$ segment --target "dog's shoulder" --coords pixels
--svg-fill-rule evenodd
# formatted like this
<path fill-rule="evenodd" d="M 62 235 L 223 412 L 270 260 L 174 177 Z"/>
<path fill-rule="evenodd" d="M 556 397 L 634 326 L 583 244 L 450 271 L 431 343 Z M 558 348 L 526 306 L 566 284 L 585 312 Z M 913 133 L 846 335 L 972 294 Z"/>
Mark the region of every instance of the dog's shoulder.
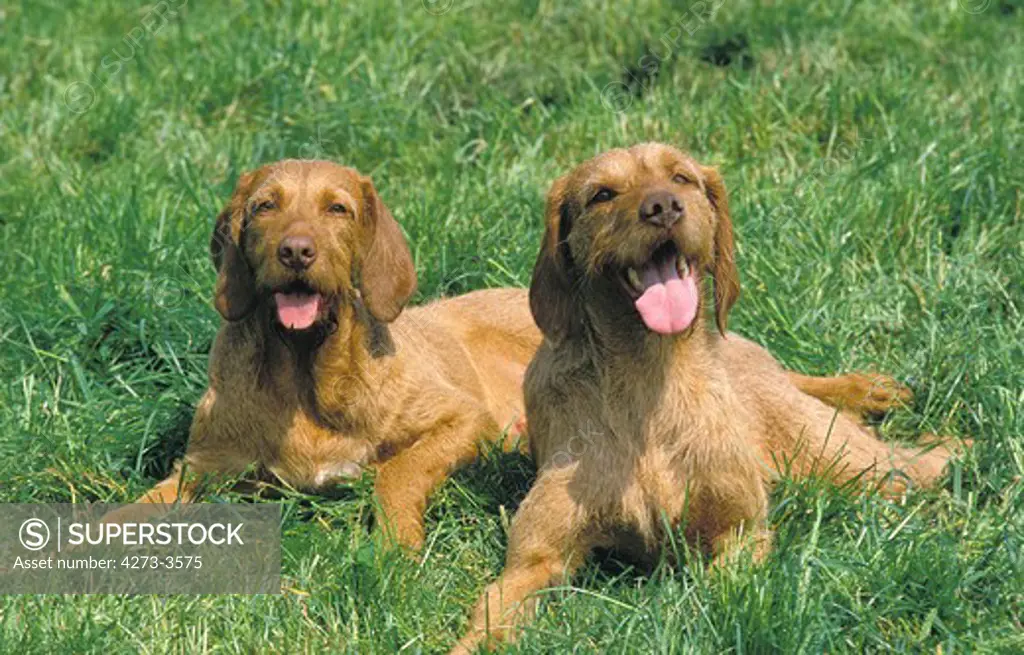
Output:
<path fill-rule="evenodd" d="M 598 373 L 592 358 L 588 356 L 584 349 L 575 344 L 566 342 L 556 345 L 545 339 L 538 347 L 534 356 L 527 368 L 524 380 L 524 394 L 569 396 L 581 393 L 585 387 L 592 386 L 597 382 Z"/>

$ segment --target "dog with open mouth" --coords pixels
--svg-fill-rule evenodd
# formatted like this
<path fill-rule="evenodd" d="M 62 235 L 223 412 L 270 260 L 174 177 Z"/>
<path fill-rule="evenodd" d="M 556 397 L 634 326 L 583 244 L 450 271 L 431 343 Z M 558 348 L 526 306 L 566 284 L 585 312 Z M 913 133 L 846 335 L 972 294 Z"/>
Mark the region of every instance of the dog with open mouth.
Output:
<path fill-rule="evenodd" d="M 542 337 L 529 314 L 526 289 L 488 289 L 402 311 L 417 285 L 413 261 L 404 235 L 369 179 L 353 169 L 324 161 L 284 160 L 241 176 L 229 203 L 216 220 L 210 251 L 218 273 L 213 304 L 224 319 L 210 355 L 209 386 L 197 407 L 183 464 L 141 499 L 145 504 L 191 500 L 203 477 L 235 475 L 251 467 L 294 488 L 318 492 L 360 476 L 365 467 L 376 469 L 375 488 L 380 523 L 402 545 L 417 549 L 424 540 L 423 514 L 430 493 L 454 468 L 475 458 L 480 443 L 505 437 L 511 447 L 523 430 L 522 375 Z"/>
<path fill-rule="evenodd" d="M 521 385 L 526 366 L 541 341 L 524 289 L 488 289 L 403 310 L 417 283 L 410 252 L 399 227 L 367 176 L 331 162 L 285 160 L 242 175 L 228 204 L 217 218 L 209 249 L 218 274 L 213 303 L 223 319 L 210 356 L 209 387 L 198 403 L 185 456 L 169 476 L 132 505 L 103 518 L 110 523 L 144 519 L 158 509 L 152 504 L 193 500 L 199 482 L 238 474 L 254 466 L 260 476 L 299 489 L 325 492 L 373 468 L 381 521 L 402 544 L 416 549 L 424 540 L 423 513 L 430 493 L 454 468 L 476 457 L 478 443 L 506 437 L 505 445 L 523 442 L 525 425 Z M 683 320 L 696 302 L 676 257 L 674 271 L 669 264 L 671 244 L 665 241 L 665 264 L 638 266 L 621 281 L 663 330 Z M 814 377 L 788 373 L 795 385 L 833 405 L 883 411 L 899 391 L 883 378 L 854 373 L 833 377 Z"/>
<path fill-rule="evenodd" d="M 893 496 L 904 493 L 909 484 L 931 486 L 939 480 L 951 454 L 937 438 L 931 447 L 902 447 L 882 442 L 861 420 L 863 412 L 887 409 L 907 399 L 907 391 L 881 375 L 874 402 L 863 402 L 866 378 L 818 379 L 786 373 L 764 348 L 727 331 L 727 318 L 740 290 L 726 190 L 721 175 L 672 147 L 651 143 L 603 153 L 555 181 L 548 195 L 545 232 L 530 288 L 530 305 L 545 338 L 527 371 L 524 388 L 531 451 L 539 469 L 537 478 L 511 524 L 505 571 L 482 595 L 467 634 L 453 652 L 468 653 L 481 644 L 508 639 L 531 612 L 536 591 L 566 579 L 595 548 L 612 548 L 636 561 L 656 560 L 669 531 L 679 527 L 687 542 L 720 564 L 745 547 L 758 559 L 769 551 L 772 537 L 765 523 L 770 483 L 782 473 L 795 476 L 821 475 L 838 482 L 859 482 Z M 714 329 L 705 325 L 705 297 L 715 321 Z"/>

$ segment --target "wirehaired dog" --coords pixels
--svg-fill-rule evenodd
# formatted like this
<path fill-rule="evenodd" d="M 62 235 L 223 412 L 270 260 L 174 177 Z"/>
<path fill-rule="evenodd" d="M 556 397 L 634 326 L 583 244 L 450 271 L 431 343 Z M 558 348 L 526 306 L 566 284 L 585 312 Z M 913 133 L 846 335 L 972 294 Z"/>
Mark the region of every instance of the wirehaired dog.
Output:
<path fill-rule="evenodd" d="M 566 579 L 595 547 L 614 548 L 645 560 L 657 556 L 669 526 L 681 526 L 685 539 L 719 563 L 744 544 L 762 558 L 772 543 L 765 524 L 769 486 L 783 463 L 793 476 L 820 474 L 839 482 L 859 479 L 889 494 L 901 494 L 909 482 L 929 486 L 939 479 L 951 453 L 942 446 L 905 448 L 884 443 L 858 419 L 863 412 L 887 409 L 908 394 L 889 378 L 856 374 L 834 378 L 810 378 L 785 372 L 764 348 L 727 331 L 727 317 L 740 291 L 726 191 L 720 173 L 663 144 L 645 144 L 601 154 L 556 181 L 548 194 L 545 234 L 532 279 L 529 304 L 545 338 L 527 371 L 524 389 L 531 450 L 540 472 L 511 525 L 505 572 L 483 593 L 468 633 L 455 651 L 464 653 L 488 638 L 503 640 L 528 616 L 533 592 Z M 705 326 L 705 298 L 710 298 L 715 328 Z"/>
<path fill-rule="evenodd" d="M 317 492 L 358 477 L 366 466 L 376 469 L 375 488 L 382 523 L 401 544 L 417 549 L 424 540 L 423 514 L 430 493 L 456 467 L 476 457 L 480 440 L 492 441 L 522 432 L 522 375 L 542 336 L 530 316 L 525 289 L 493 289 L 444 300 L 402 312 L 417 284 L 412 258 L 403 234 L 368 177 L 331 162 L 285 160 L 241 176 L 230 201 L 217 218 L 210 250 L 217 273 L 214 305 L 224 319 L 210 355 L 209 387 L 198 403 L 185 456 L 172 475 L 143 496 L 142 503 L 163 503 L 192 500 L 199 479 L 238 474 L 250 467 L 295 488 Z"/>

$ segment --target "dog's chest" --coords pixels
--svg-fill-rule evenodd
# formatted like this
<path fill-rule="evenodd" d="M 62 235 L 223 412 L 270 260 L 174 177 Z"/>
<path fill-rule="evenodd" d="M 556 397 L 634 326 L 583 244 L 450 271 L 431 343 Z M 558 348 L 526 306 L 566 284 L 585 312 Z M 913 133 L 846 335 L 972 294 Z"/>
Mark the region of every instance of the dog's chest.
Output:
<path fill-rule="evenodd" d="M 638 448 L 621 460 L 628 463 L 622 475 L 626 482 L 621 500 L 623 513 L 632 520 L 642 524 L 655 518 L 665 517 L 674 523 L 681 518 L 688 506 L 699 500 L 698 495 L 713 482 L 715 453 L 707 451 L 702 444 L 706 439 L 696 425 L 661 427 L 660 431 L 643 434 L 643 441 L 635 442 Z"/>
<path fill-rule="evenodd" d="M 372 462 L 376 455 L 376 448 L 356 428 L 349 432 L 331 428 L 317 420 L 311 409 L 313 387 L 309 380 L 300 375 L 292 353 L 284 348 L 257 348 L 255 338 L 239 333 L 242 328 L 232 327 L 220 331 L 211 358 L 211 388 L 197 409 L 196 431 L 204 443 L 198 447 L 209 447 L 205 443 L 228 441 L 249 460 L 292 487 L 310 490 L 319 490 L 358 478 L 364 466 Z"/>
<path fill-rule="evenodd" d="M 367 440 L 333 431 L 321 425 L 305 412 L 300 410 L 295 412 L 280 441 L 273 456 L 266 463 L 267 470 L 291 485 L 302 489 L 319 490 L 358 479 L 364 466 L 371 461 L 373 449 Z"/>
<path fill-rule="evenodd" d="M 615 443 L 622 445 L 608 453 L 615 462 L 606 460 L 605 467 L 614 467 L 613 478 L 622 480 L 621 491 L 613 501 L 620 523 L 651 549 L 664 538 L 666 525 L 686 524 L 688 535 L 710 539 L 723 528 L 722 524 L 749 518 L 759 512 L 759 478 L 755 461 L 748 452 L 742 437 L 744 418 L 741 412 L 711 411 L 713 406 L 696 405 L 686 399 L 667 395 L 666 401 L 633 418 L 631 425 L 622 425 L 617 429 L 628 433 L 616 435 Z"/>

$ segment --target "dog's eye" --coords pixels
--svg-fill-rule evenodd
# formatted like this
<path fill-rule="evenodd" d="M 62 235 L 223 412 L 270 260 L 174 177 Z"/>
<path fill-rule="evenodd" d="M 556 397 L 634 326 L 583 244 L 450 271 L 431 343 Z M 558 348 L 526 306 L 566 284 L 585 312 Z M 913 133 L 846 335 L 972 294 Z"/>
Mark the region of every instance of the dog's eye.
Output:
<path fill-rule="evenodd" d="M 672 179 L 674 183 L 680 184 L 684 184 L 693 183 L 690 179 L 682 174 L 675 174 Z"/>
<path fill-rule="evenodd" d="M 618 194 L 612 189 L 606 187 L 600 189 L 591 199 L 589 204 L 595 204 L 608 202 L 615 198 Z"/>
<path fill-rule="evenodd" d="M 348 212 L 347 208 L 344 204 L 338 203 L 332 203 L 328 208 L 328 212 L 334 214 L 343 214 Z"/>
<path fill-rule="evenodd" d="M 258 214 L 275 209 L 276 205 L 273 201 L 267 200 L 256 204 L 253 208 L 251 214 Z"/>

